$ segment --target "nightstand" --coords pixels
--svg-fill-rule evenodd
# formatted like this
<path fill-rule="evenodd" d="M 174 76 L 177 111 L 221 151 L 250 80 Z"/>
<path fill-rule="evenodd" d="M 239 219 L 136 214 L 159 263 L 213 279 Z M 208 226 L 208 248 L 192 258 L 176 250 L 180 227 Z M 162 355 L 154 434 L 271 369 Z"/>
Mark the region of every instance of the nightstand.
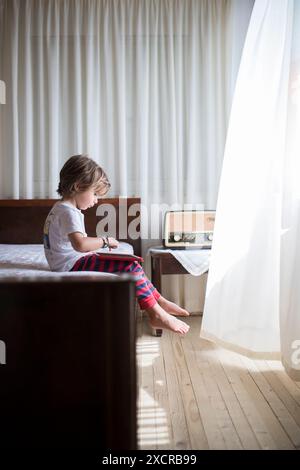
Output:
<path fill-rule="evenodd" d="M 162 281 L 162 275 L 167 274 L 190 274 L 178 260 L 169 251 L 162 248 L 153 247 L 149 249 L 149 253 L 151 257 L 151 280 L 154 286 L 161 293 Z M 156 336 L 162 336 L 162 329 L 155 329 Z M 208 255 L 211 250 L 205 250 Z M 203 273 L 209 272 L 207 268 Z"/>

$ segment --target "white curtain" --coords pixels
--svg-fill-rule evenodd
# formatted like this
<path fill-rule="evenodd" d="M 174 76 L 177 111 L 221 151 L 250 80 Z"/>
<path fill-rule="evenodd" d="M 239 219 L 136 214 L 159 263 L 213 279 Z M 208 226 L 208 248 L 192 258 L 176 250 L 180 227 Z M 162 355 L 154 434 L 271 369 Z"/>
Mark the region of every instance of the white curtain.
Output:
<path fill-rule="evenodd" d="M 259 357 L 277 357 L 281 355 L 288 372 L 294 377 L 300 377 L 300 293 L 298 285 L 300 265 L 299 237 L 300 207 L 299 179 L 300 175 L 300 117 L 299 112 L 300 96 L 300 2 L 292 0 L 256 0 L 249 26 L 235 91 L 228 132 L 217 209 L 217 218 L 201 336 L 215 340 L 235 350 Z"/>
<path fill-rule="evenodd" d="M 209 209 L 215 209 L 233 88 L 253 0 L 0 0 L 0 78 L 6 82 L 6 104 L 0 106 L 1 131 L 0 160 L 0 197 L 14 198 L 55 197 L 59 170 L 65 160 L 72 154 L 88 153 L 106 169 L 112 184 L 110 195 L 141 196 L 143 204 L 150 209 L 151 203 L 198 203 Z M 192 283 L 179 282 L 179 277 L 171 294 L 175 300 L 182 303 L 185 289 Z M 199 294 L 188 294 L 192 309 L 199 309 Z M 146 226 L 146 214 L 142 226 Z"/>

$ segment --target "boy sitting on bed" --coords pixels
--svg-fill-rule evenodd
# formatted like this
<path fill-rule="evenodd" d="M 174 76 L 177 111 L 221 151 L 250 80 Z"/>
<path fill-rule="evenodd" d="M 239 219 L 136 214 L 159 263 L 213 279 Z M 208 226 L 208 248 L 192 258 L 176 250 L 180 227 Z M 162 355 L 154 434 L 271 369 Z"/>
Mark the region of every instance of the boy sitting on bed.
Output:
<path fill-rule="evenodd" d="M 114 249 L 118 247 L 118 241 L 111 237 L 88 237 L 85 231 L 84 216 L 81 211 L 94 206 L 97 202 L 98 198 L 106 195 L 110 187 L 108 179 L 102 168 L 86 155 L 75 155 L 67 160 L 60 172 L 60 180 L 57 192 L 62 197 L 53 207 L 47 217 L 44 227 L 44 247 L 47 260 L 52 271 L 95 271 L 113 273 L 132 273 L 135 277 L 136 295 L 141 309 L 145 310 L 149 316 L 150 323 L 153 328 L 165 328 L 183 335 L 188 332 L 189 326 L 174 316 L 189 316 L 188 312 L 163 297 L 155 288 L 147 278 L 141 265 L 135 260 L 129 260 L 103 259 L 100 254 L 92 252 L 100 248 L 107 247 Z"/>

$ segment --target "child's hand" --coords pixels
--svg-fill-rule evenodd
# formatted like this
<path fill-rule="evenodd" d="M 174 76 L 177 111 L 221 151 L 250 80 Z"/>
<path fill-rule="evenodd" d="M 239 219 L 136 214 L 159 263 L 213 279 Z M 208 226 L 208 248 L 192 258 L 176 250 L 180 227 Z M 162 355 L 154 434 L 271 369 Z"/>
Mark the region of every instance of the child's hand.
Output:
<path fill-rule="evenodd" d="M 108 243 L 110 248 L 117 248 L 119 246 L 119 242 L 115 239 L 112 237 L 107 237 Z"/>

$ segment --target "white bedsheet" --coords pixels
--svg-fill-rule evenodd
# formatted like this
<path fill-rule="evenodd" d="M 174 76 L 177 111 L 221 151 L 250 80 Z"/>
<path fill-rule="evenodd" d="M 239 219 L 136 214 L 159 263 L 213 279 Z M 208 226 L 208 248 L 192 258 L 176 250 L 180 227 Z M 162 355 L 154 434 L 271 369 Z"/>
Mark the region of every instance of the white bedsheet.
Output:
<path fill-rule="evenodd" d="M 0 279 L 15 278 L 20 279 L 33 276 L 38 277 L 67 277 L 86 276 L 115 277 L 118 275 L 108 273 L 94 272 L 52 272 L 49 267 L 46 258 L 45 258 L 43 245 L 37 244 L 16 245 L 14 244 L 0 244 Z M 121 242 L 119 248 L 114 250 L 114 253 L 120 252 L 124 253 L 133 253 L 133 249 L 131 245 Z M 109 249 L 99 249 L 98 252 L 107 252 Z"/>

